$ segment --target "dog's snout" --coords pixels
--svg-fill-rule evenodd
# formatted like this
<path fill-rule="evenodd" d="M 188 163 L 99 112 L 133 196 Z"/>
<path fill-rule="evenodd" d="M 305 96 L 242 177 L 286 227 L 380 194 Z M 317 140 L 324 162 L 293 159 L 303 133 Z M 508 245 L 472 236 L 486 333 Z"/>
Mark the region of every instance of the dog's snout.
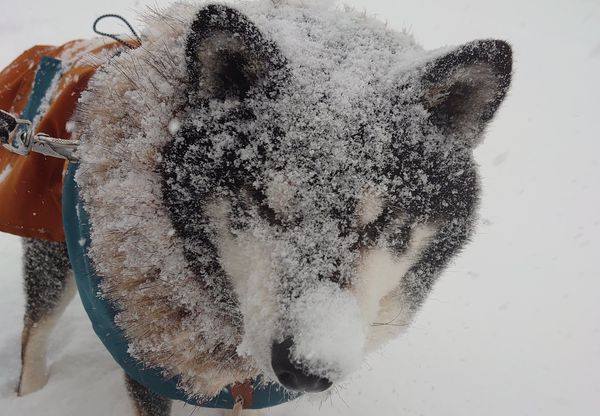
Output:
<path fill-rule="evenodd" d="M 321 392 L 327 390 L 332 384 L 328 379 L 315 375 L 309 373 L 298 363 L 293 362 L 290 356 L 290 350 L 293 345 L 293 338 L 286 338 L 282 343 L 274 342 L 272 346 L 272 353 L 271 364 L 274 371 L 281 384 L 288 389 L 303 392 Z"/>

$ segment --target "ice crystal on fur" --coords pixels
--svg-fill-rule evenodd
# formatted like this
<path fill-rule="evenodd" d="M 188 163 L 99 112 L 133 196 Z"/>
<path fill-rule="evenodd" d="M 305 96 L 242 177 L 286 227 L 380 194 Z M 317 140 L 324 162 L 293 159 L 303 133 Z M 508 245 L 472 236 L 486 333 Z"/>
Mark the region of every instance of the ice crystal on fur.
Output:
<path fill-rule="evenodd" d="M 382 23 L 353 11 L 309 3 L 261 1 L 235 4 L 236 11 L 219 5 L 206 8 L 182 4 L 148 16 L 142 47 L 112 58 L 95 78 L 80 107 L 81 166 L 77 177 L 92 224 L 91 256 L 102 278 L 102 293 L 119 307 L 118 323 L 128 337 L 132 355 L 149 366 L 162 367 L 168 375 L 181 375 L 181 385 L 190 395 L 211 396 L 228 384 L 261 373 L 274 379 L 270 363 L 271 344 L 290 336 L 296 340 L 290 357 L 309 372 L 336 382 L 360 364 L 368 339 L 381 339 L 389 329 L 370 325 L 398 318 L 405 324 L 426 295 L 440 270 L 464 243 L 470 231 L 477 199 L 478 185 L 471 150 L 503 95 L 506 84 L 492 65 L 502 46 L 489 43 L 489 65 L 475 45 L 453 55 L 448 51 L 424 52 L 408 35 L 391 31 Z M 389 270 L 381 271 L 386 281 L 369 286 L 360 281 L 370 274 L 362 267 L 374 253 L 385 253 Z M 372 299 L 356 290 L 368 288 L 380 298 Z M 378 200 L 365 214 L 366 199 Z M 474 59 L 485 63 L 471 71 Z M 384 293 L 372 288 L 390 286 Z"/>

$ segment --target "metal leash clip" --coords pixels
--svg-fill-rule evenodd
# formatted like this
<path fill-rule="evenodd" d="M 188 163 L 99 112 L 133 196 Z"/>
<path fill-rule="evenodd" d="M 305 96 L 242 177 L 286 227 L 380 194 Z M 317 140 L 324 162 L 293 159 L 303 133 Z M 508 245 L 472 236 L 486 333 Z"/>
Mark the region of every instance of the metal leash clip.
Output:
<path fill-rule="evenodd" d="M 50 137 L 47 134 L 41 133 L 34 134 L 32 122 L 28 120 L 19 119 L 6 111 L 0 109 L 0 142 L 4 148 L 11 152 L 19 155 L 26 156 L 33 152 L 42 154 L 46 156 L 65 159 L 71 161 L 77 161 L 78 159 L 74 154 L 79 144 L 79 140 L 69 140 Z"/>

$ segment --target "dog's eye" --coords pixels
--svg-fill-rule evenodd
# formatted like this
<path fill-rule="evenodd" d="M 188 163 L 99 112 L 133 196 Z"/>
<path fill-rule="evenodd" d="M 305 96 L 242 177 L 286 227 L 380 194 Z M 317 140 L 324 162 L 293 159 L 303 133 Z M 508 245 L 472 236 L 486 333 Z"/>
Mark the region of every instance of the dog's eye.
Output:
<path fill-rule="evenodd" d="M 374 246 L 377 242 L 382 233 L 386 227 L 389 223 L 391 218 L 389 210 L 385 207 L 380 214 L 373 220 L 367 224 L 365 224 L 359 232 L 359 245 L 362 247 L 367 247 Z"/>
<path fill-rule="evenodd" d="M 283 225 L 282 219 L 269 205 L 265 194 L 259 190 L 253 188 L 249 188 L 248 191 L 249 196 L 258 209 L 258 213 L 260 217 L 266 219 L 271 225 L 275 225 L 279 226 Z"/>

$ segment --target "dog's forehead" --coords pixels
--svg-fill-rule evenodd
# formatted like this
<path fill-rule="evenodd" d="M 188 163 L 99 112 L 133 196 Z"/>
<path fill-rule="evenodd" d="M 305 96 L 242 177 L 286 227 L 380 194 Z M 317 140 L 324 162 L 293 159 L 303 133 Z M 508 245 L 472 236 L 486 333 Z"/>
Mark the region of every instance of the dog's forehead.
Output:
<path fill-rule="evenodd" d="M 374 171 L 374 165 L 381 165 L 385 159 L 389 159 L 390 147 L 393 141 L 395 120 L 387 117 L 392 106 L 391 100 L 381 100 L 376 91 L 363 92 L 359 97 L 346 94 L 341 87 L 322 84 L 318 87 L 304 88 L 293 80 L 275 101 L 261 96 L 246 101 L 245 105 L 252 109 L 255 118 L 242 128 L 252 142 L 246 147 L 266 149 L 265 160 L 291 175 L 299 176 L 294 181 L 299 185 L 308 181 L 312 184 L 319 183 L 316 179 L 326 179 L 328 183 L 337 183 L 342 177 L 346 183 L 353 176 L 366 179 L 364 175 Z"/>
<path fill-rule="evenodd" d="M 214 175 L 225 186 L 224 191 L 236 193 L 242 187 L 260 191 L 279 212 L 296 212 L 305 218 L 316 218 L 328 213 L 341 218 L 359 210 L 361 195 L 374 184 L 381 192 L 386 205 L 410 206 L 413 213 L 429 212 L 436 196 L 454 172 L 468 168 L 469 159 L 443 155 L 462 155 L 458 141 L 432 136 L 424 130 L 428 117 L 420 102 L 419 69 L 428 58 L 408 35 L 388 29 L 384 24 L 353 12 L 309 7 L 248 7 L 240 5 L 240 10 L 285 58 L 285 76 L 279 75 L 280 67 L 268 73 L 269 82 L 263 83 L 269 92 L 272 81 L 277 84 L 275 95 L 262 91 L 260 82 L 247 96 L 224 99 L 214 96 L 207 107 L 191 107 L 192 123 L 206 146 L 185 150 L 191 153 L 201 152 L 215 174 L 203 183 L 210 184 Z M 259 55 L 247 55 L 252 59 L 266 59 Z"/>
<path fill-rule="evenodd" d="M 351 203 L 369 188 L 385 188 L 390 178 L 382 173 L 388 159 L 391 159 L 391 135 L 387 132 L 382 132 L 380 137 L 369 137 L 375 148 L 365 148 L 358 138 L 352 138 L 359 126 L 350 125 L 344 130 L 333 128 L 312 128 L 308 126 L 300 129 L 291 127 L 283 137 L 278 138 L 278 142 L 264 157 L 244 161 L 249 165 L 259 165 L 259 183 L 274 193 L 283 194 L 303 200 L 311 200 L 310 204 L 316 208 Z"/>
<path fill-rule="evenodd" d="M 334 6 L 329 2 L 323 2 L 322 7 L 312 3 L 309 8 L 301 3 L 287 2 L 286 7 L 273 7 L 265 2 L 259 7 L 254 3 L 243 3 L 237 6 L 265 36 L 275 42 L 292 66 L 310 68 L 317 74 L 331 75 L 330 80 L 350 88 L 360 89 L 362 84 L 369 84 L 368 74 L 382 74 L 391 68 L 411 61 L 411 53 L 421 53 L 422 49 L 409 34 L 392 30 L 384 23 L 366 15 L 349 9 L 343 10 Z M 346 81 L 349 77 L 354 78 L 357 83 L 348 86 Z"/>
<path fill-rule="evenodd" d="M 292 2 L 284 7 L 273 7 L 267 4 L 257 7 L 255 3 L 240 4 L 239 8 L 267 39 L 274 44 L 286 61 L 286 69 L 289 73 L 290 87 L 285 91 L 286 101 L 278 103 L 287 110 L 297 109 L 312 117 L 315 121 L 344 117 L 355 120 L 369 108 L 382 103 L 381 95 L 403 82 L 403 77 L 425 63 L 426 54 L 408 33 L 393 30 L 380 21 L 349 9 L 342 10 L 329 4 L 305 6 L 300 2 Z"/>
<path fill-rule="evenodd" d="M 390 30 L 385 24 L 356 12 L 329 7 L 304 7 L 300 4 L 277 7 L 267 4 L 241 4 L 237 7 L 260 32 L 279 49 L 286 61 L 285 70 L 289 73 L 282 81 L 277 98 L 259 93 L 243 100 L 242 107 L 251 110 L 252 118 L 241 122 L 235 116 L 223 124 L 222 112 L 213 108 L 198 120 L 197 127 L 211 125 L 211 130 L 220 136 L 214 140 L 215 155 L 226 154 L 235 159 L 234 165 L 243 169 L 249 178 L 266 187 L 275 173 L 284 172 L 288 181 L 304 198 L 328 201 L 325 195 L 334 195 L 346 200 L 359 194 L 369 182 L 381 183 L 389 179 L 382 172 L 385 166 L 393 161 L 391 150 L 395 134 L 397 140 L 399 120 L 408 117 L 405 109 L 394 108 L 398 101 L 407 101 L 396 94 L 413 94 L 412 89 L 399 89 L 411 72 L 422 63 L 423 51 L 407 33 Z"/>

